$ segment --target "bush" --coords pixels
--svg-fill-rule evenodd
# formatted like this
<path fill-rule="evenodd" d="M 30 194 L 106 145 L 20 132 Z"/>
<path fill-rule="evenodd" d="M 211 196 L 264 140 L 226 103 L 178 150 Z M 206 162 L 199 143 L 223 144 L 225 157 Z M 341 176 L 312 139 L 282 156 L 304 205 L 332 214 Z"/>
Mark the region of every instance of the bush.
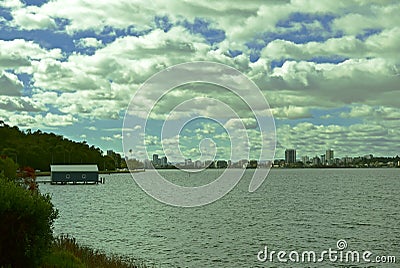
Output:
<path fill-rule="evenodd" d="M 87 268 L 126 268 L 147 268 L 143 261 L 139 261 L 132 258 L 126 258 L 113 255 L 109 256 L 99 251 L 86 246 L 82 246 L 77 243 L 75 239 L 66 235 L 61 235 L 61 236 L 54 238 L 52 251 L 44 260 L 41 266 L 43 268 L 57 267 L 80 268 L 86 267 Z"/>
<path fill-rule="evenodd" d="M 70 252 L 63 250 L 54 249 L 48 256 L 44 257 L 43 262 L 41 265 L 41 268 L 52 268 L 56 267 L 59 268 L 86 268 L 86 266 L 76 257 Z"/>
<path fill-rule="evenodd" d="M 57 217 L 58 213 L 50 201 L 50 196 L 46 195 L 42 195 L 37 191 L 29 191 L 19 186 L 14 182 L 0 178 L 0 267 L 35 267 L 39 265 L 43 257 L 47 254 L 53 240 L 52 229 L 53 222 Z"/>

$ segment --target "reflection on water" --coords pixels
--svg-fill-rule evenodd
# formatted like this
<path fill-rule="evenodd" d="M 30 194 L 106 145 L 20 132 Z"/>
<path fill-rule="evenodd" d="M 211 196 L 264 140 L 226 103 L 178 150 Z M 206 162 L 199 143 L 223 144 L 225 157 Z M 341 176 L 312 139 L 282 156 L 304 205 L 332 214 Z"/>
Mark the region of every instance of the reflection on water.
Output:
<path fill-rule="evenodd" d="M 345 239 L 350 250 L 368 250 L 381 255 L 395 255 L 400 253 L 400 169 L 290 169 L 286 170 L 272 170 L 264 184 L 254 194 L 247 191 L 251 176 L 248 170 L 235 189 L 219 201 L 206 206 L 194 208 L 181 208 L 164 205 L 146 195 L 135 183 L 129 174 L 119 174 L 106 176 L 106 185 L 40 185 L 41 192 L 51 193 L 53 202 L 60 211 L 60 216 L 55 225 L 55 234 L 66 233 L 74 236 L 82 243 L 108 252 L 141 258 L 151 263 L 155 263 L 161 267 L 304 267 L 305 264 L 285 263 L 261 263 L 257 261 L 257 253 L 267 245 L 271 250 L 313 250 L 320 252 L 329 248 L 336 249 L 336 240 Z M 206 174 L 183 174 L 178 171 L 163 171 L 171 181 L 186 183 L 193 185 L 207 183 L 216 171 L 208 170 Z M 324 262 L 315 264 L 309 263 L 306 267 L 344 267 L 339 263 Z M 149 176 L 155 171 L 147 171 L 142 175 Z"/>

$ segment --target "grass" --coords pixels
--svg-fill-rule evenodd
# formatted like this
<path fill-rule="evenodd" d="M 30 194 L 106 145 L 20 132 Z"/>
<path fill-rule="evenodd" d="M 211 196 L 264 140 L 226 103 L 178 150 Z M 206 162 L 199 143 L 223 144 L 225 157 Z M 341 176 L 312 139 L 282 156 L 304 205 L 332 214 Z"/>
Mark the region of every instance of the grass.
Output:
<path fill-rule="evenodd" d="M 44 268 L 89 268 L 93 267 L 100 268 L 104 267 L 117 268 L 117 267 L 124 268 L 143 268 L 147 267 L 143 262 L 134 259 L 114 255 L 110 256 L 97 250 L 77 244 L 75 238 L 70 237 L 67 235 L 63 235 L 54 239 L 52 247 L 48 255 L 44 257 L 41 267 Z"/>

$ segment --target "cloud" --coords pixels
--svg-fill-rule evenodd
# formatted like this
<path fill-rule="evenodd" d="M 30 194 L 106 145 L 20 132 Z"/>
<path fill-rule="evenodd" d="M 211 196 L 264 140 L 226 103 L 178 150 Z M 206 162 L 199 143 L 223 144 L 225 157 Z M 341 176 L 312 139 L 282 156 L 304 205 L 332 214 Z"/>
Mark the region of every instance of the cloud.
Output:
<path fill-rule="evenodd" d="M 397 15 L 400 11 L 400 4 L 395 1 L 383 1 L 379 2 L 375 1 L 376 2 L 372 4 L 368 4 L 369 7 L 362 6 L 362 8 L 358 9 L 358 12 L 353 12 L 337 18 L 333 22 L 333 27 L 346 33 L 355 35 L 361 33 L 366 30 L 371 29 L 385 29 L 400 25 L 400 19 Z"/>
<path fill-rule="evenodd" d="M 94 126 L 90 126 L 85 128 L 88 128 L 86 129 L 93 131 L 97 131 L 97 128 Z"/>
<path fill-rule="evenodd" d="M 18 0 L 2 0 L 4 1 L 0 2 L 0 6 L 2 7 L 9 8 L 19 8 L 23 6 L 22 2 Z"/>
<path fill-rule="evenodd" d="M 352 107 L 350 112 L 343 112 L 339 115 L 344 118 L 358 118 L 356 117 L 362 118 L 366 120 L 374 120 L 382 122 L 384 120 L 400 120 L 400 109 L 398 108 L 386 107 L 382 106 L 376 107 L 365 105 L 358 105 Z"/>
<path fill-rule="evenodd" d="M 15 111 L 36 112 L 43 111 L 47 109 L 39 103 L 34 101 L 31 99 L 27 97 L 9 96 L 3 95 L 2 97 L 0 94 L 0 110 L 11 111 L 11 112 Z"/>
<path fill-rule="evenodd" d="M 16 75 L 3 71 L 0 76 L 0 95 L 15 96 L 21 96 L 21 92 L 23 87 L 23 83 L 20 81 Z"/>
<path fill-rule="evenodd" d="M 307 118 L 311 118 L 312 116 L 308 108 L 304 107 L 288 106 L 287 107 L 273 108 L 272 110 L 272 114 L 273 114 L 275 118 L 282 119 L 296 119 Z"/>
<path fill-rule="evenodd" d="M 22 39 L 15 39 L 7 41 L 0 39 L 0 45 L 2 48 L 1 55 L 16 59 L 25 59 L 30 61 L 34 60 L 38 60 L 50 58 L 55 59 L 61 59 L 63 56 L 61 49 L 57 48 L 49 49 L 44 49 L 38 44 L 33 41 L 29 41 Z"/>
<path fill-rule="evenodd" d="M 134 132 L 135 131 L 142 129 L 141 125 L 135 125 L 133 128 Z"/>
<path fill-rule="evenodd" d="M 327 60 L 339 57 L 355 57 L 359 58 L 378 57 L 389 59 L 395 56 L 400 47 L 399 43 L 400 39 L 400 27 L 393 27 L 395 28 L 384 29 L 379 33 L 373 34 L 364 40 L 359 39 L 355 36 L 346 36 L 335 38 L 330 38 L 323 42 L 310 42 L 303 44 L 297 44 L 291 41 L 278 39 L 271 42 L 262 50 L 261 55 L 268 58 L 280 60 L 285 59 L 310 60 L 317 57 L 325 57 Z"/>
<path fill-rule="evenodd" d="M 75 44 L 79 47 L 85 48 L 87 47 L 91 47 L 98 48 L 103 46 L 103 45 L 102 41 L 92 37 L 88 37 L 86 38 L 82 38 L 76 41 L 75 40 Z"/>
<path fill-rule="evenodd" d="M 257 83 L 263 88 L 270 88 L 276 90 L 285 89 L 285 97 L 295 100 L 300 100 L 307 98 L 306 102 L 309 106 L 328 108 L 347 104 L 364 103 L 377 104 L 393 106 L 397 107 L 392 98 L 399 95 L 400 93 L 397 89 L 400 77 L 392 75 L 393 65 L 382 59 L 377 59 L 351 59 L 339 64 L 320 64 L 312 62 L 302 62 L 287 61 L 280 67 L 275 68 L 270 79 L 266 79 Z M 293 105 L 303 105 L 300 103 L 290 103 Z M 274 106 L 273 102 L 270 106 Z"/>
<path fill-rule="evenodd" d="M 115 139 L 122 139 L 122 135 L 120 134 L 114 134 L 113 137 Z"/>
<path fill-rule="evenodd" d="M 13 10 L 12 13 L 14 19 L 13 24 L 17 26 L 27 30 L 42 29 L 56 29 L 56 23 L 52 17 L 41 12 L 39 7 L 35 6 L 28 6 L 23 8 Z"/>
<path fill-rule="evenodd" d="M 24 111 L 20 113 L 14 113 L 10 115 L 6 116 L 5 121 L 12 125 L 20 126 L 23 127 L 27 126 L 28 127 L 34 126 L 39 128 L 42 127 L 49 127 L 66 126 L 71 125 L 79 121 L 71 115 L 64 115 L 48 113 L 45 115 L 37 114 L 33 116 Z"/>

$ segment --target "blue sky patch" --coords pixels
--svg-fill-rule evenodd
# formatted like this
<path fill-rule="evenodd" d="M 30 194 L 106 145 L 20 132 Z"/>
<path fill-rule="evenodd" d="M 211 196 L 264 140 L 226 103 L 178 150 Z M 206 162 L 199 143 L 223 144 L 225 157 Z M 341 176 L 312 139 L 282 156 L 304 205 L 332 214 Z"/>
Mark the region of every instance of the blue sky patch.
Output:
<path fill-rule="evenodd" d="M 205 38 L 208 43 L 212 45 L 216 43 L 218 43 L 222 41 L 226 38 L 225 33 L 223 30 L 212 28 L 210 26 L 210 22 L 200 18 L 196 18 L 193 23 L 190 22 L 186 20 L 183 22 L 183 26 L 188 29 L 191 33 L 200 34 Z"/>
<path fill-rule="evenodd" d="M 383 31 L 380 29 L 365 29 L 362 34 L 356 35 L 356 38 L 362 41 L 364 41 L 369 37 L 373 35 L 375 35 L 380 33 Z"/>
<path fill-rule="evenodd" d="M 28 5 L 40 6 L 50 1 L 48 0 L 22 0 L 20 1 L 27 5 L 30 6 Z"/>
<path fill-rule="evenodd" d="M 155 16 L 154 22 L 155 20 L 156 27 L 161 29 L 165 32 L 167 32 L 171 29 L 173 25 L 170 21 L 168 17 L 169 16 Z"/>
<path fill-rule="evenodd" d="M 6 20 L 9 21 L 13 19 L 11 18 L 13 18 L 9 9 L 1 8 L 0 9 L 0 17 L 2 17 Z"/>

